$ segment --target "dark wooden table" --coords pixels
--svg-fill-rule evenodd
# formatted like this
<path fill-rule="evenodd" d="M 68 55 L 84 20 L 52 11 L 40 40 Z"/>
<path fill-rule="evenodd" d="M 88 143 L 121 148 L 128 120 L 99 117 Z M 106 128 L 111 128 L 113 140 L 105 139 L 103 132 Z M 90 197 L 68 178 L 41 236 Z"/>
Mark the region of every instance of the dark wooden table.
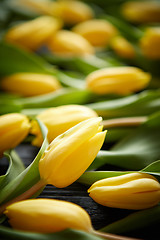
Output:
<path fill-rule="evenodd" d="M 71 185 L 65 188 L 57 188 L 50 185 L 47 185 L 43 191 L 39 196 L 39 198 L 51 198 L 64 200 L 72 202 L 77 204 L 84 208 L 89 214 L 91 218 L 94 229 L 99 229 L 115 221 L 124 217 L 133 212 L 132 210 L 127 210 L 110 208 L 102 206 L 94 202 L 88 195 L 87 190 L 89 188 L 77 182 L 76 182 Z M 142 229 L 138 231 L 134 232 L 130 232 L 122 235 L 138 238 L 149 240 L 148 239 L 154 240 L 155 239 L 160 239 L 159 234 L 159 228 L 158 224 L 146 229 Z M 36 155 L 39 149 L 29 144 L 22 144 L 16 148 L 17 152 L 22 159 L 25 165 L 29 165 Z M 0 162 L 0 174 L 4 174 L 7 168 L 8 162 L 3 158 Z"/>

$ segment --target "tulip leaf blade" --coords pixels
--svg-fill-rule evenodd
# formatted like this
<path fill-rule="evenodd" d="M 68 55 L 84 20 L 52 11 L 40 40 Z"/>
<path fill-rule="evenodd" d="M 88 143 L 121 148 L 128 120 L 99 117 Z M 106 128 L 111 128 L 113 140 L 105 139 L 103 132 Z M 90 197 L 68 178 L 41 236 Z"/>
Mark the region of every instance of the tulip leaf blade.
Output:
<path fill-rule="evenodd" d="M 160 223 L 160 205 L 157 205 L 157 206 L 147 209 L 135 212 L 130 214 L 126 217 L 112 223 L 101 229 L 101 231 L 110 233 L 121 234 L 134 231 L 139 229 L 143 229 L 147 227 L 151 228 L 151 225 L 154 226 L 154 224 Z"/>
<path fill-rule="evenodd" d="M 120 117 L 141 116 L 145 116 L 154 113 L 160 109 L 160 91 L 159 89 L 157 90 L 148 90 L 129 96 L 122 97 L 117 99 L 109 100 L 108 100 L 88 104 L 86 105 L 94 110 L 101 116 L 105 119 L 116 118 Z"/>
<path fill-rule="evenodd" d="M 111 177 L 120 176 L 122 175 L 137 172 L 135 171 L 86 171 L 77 181 L 83 184 L 87 185 L 91 185 L 95 182 L 102 179 Z M 150 164 L 143 169 L 138 172 L 142 172 L 147 173 L 153 175 L 159 180 L 160 180 L 160 160 L 159 160 Z"/>
<path fill-rule="evenodd" d="M 146 128 L 142 126 L 138 128 L 132 134 L 126 137 L 112 147 L 111 150 L 106 151 L 104 150 L 100 151 L 94 161 L 88 169 L 88 170 L 92 170 L 97 169 L 102 166 L 106 164 L 107 164 L 120 167 L 124 169 L 131 170 L 140 170 L 144 168 L 148 165 L 159 159 L 160 155 L 160 144 L 159 140 L 160 136 L 160 129 L 155 127 L 155 128 Z"/>
<path fill-rule="evenodd" d="M 54 72 L 53 69 L 47 62 L 37 55 L 32 53 L 30 53 L 15 46 L 4 42 L 0 42 L 0 59 L 2 59 L 4 60 L 0 62 L 0 73 L 2 76 L 5 75 L 13 74 L 17 72 L 24 72 L 43 73 L 50 74 Z"/>
<path fill-rule="evenodd" d="M 124 36 L 127 39 L 132 42 L 136 42 L 140 40 L 140 39 L 143 35 L 143 32 L 139 29 L 141 28 L 136 27 L 129 23 L 125 21 L 110 15 L 103 15 L 105 16 L 101 16 L 115 26 L 121 33 L 123 37 Z"/>
<path fill-rule="evenodd" d="M 22 161 L 18 155 L 15 150 L 10 150 L 12 151 L 6 151 L 4 154 L 4 156 L 8 159 L 9 163 L 9 165 L 6 173 L 5 174 L 0 176 L 0 192 L 3 187 L 4 187 L 25 169 L 24 165 Z"/>
<path fill-rule="evenodd" d="M 85 104 L 90 101 L 93 97 L 93 96 L 90 92 L 85 89 L 80 90 L 69 88 L 64 88 L 62 89 L 56 91 L 56 92 L 45 94 L 39 96 L 23 98 L 19 99 L 15 99 L 15 102 L 18 104 L 22 105 L 24 109 L 27 108 L 43 108 L 54 107 L 62 105 L 73 104 Z"/>
<path fill-rule="evenodd" d="M 43 136 L 45 136 L 45 138 L 41 147 L 37 155 L 32 163 L 22 172 L 1 190 L 0 195 L 1 195 L 0 204 L 2 204 L 18 196 L 24 192 L 24 191 L 29 189 L 31 187 L 37 182 L 38 182 L 40 178 L 38 166 L 39 161 L 42 155 L 48 146 L 47 133 L 48 132 L 46 127 L 45 126 L 41 121 L 37 119 L 37 121 L 39 125 Z"/>
<path fill-rule="evenodd" d="M 0 234 L 3 238 L 3 240 L 11 240 L 15 239 L 20 240 L 69 240 L 73 239 L 80 240 L 102 240 L 102 238 L 95 236 L 89 233 L 84 232 L 79 230 L 68 229 L 60 232 L 55 233 L 45 234 L 36 233 L 26 232 L 15 230 L 2 226 L 0 228 Z"/>
<path fill-rule="evenodd" d="M 112 177 L 123 175 L 128 173 L 132 173 L 134 171 L 87 171 L 89 172 L 85 172 L 77 181 L 83 184 L 87 185 L 91 185 L 95 182 L 102 179 Z"/>
<path fill-rule="evenodd" d="M 157 161 L 156 161 L 148 165 L 148 166 L 141 170 L 141 172 L 149 173 L 150 174 L 155 175 L 155 177 L 157 177 L 160 181 L 160 160 L 159 160 Z"/>

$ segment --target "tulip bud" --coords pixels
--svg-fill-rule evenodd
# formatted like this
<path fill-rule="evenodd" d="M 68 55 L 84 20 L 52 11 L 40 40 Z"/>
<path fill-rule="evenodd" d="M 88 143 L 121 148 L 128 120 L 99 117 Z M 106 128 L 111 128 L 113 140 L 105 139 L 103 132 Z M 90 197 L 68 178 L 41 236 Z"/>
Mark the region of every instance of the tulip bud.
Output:
<path fill-rule="evenodd" d="M 54 76 L 45 74 L 31 73 L 16 73 L 2 79 L 1 81 L 1 85 L 2 89 L 8 92 L 15 94 L 19 94 L 19 95 L 28 97 L 29 96 L 34 96 L 44 94 L 55 91 L 56 90 L 60 88 L 60 84 L 56 78 Z"/>
<path fill-rule="evenodd" d="M 144 55 L 149 58 L 152 59 L 160 59 L 160 27 L 151 27 L 149 28 L 148 28 L 145 34 L 141 40 L 140 41 L 140 46 Z"/>
<path fill-rule="evenodd" d="M 30 125 L 29 122 L 28 118 L 24 115 L 17 113 L 10 113 L 12 114 L 8 114 L 0 116 L 0 155 L 2 155 L 4 151 L 15 147 L 26 137 L 29 132 Z"/>
<path fill-rule="evenodd" d="M 58 1 L 53 3 L 53 14 L 58 17 L 62 19 L 64 22 L 64 23 L 73 25 L 90 19 L 93 18 L 94 14 L 92 8 L 90 7 L 86 4 L 80 1 L 72 0 L 60 0 Z"/>
<path fill-rule="evenodd" d="M 105 206 L 116 208 L 133 209 L 138 210 L 152 207 L 158 204 L 160 200 L 160 185 L 158 181 L 151 175 L 144 173 L 140 173 L 132 173 L 100 180 L 96 182 L 92 185 L 88 191 L 91 198 L 98 203 Z"/>
<path fill-rule="evenodd" d="M 45 233 L 49 233 L 58 232 L 70 228 L 86 231 L 88 232 L 92 230 L 91 220 L 88 214 L 84 209 L 77 205 L 66 201 L 50 199 L 34 199 L 22 201 L 12 204 L 6 208 L 5 213 L 10 220 L 9 221 L 12 227 L 19 230 L 35 232 Z"/>
<path fill-rule="evenodd" d="M 8 31 L 6 35 L 6 39 L 7 41 L 25 48 L 28 49 L 35 50 L 41 46 L 47 41 L 50 36 L 53 36 L 56 31 L 60 29 L 62 25 L 61 21 L 52 17 L 48 16 L 42 16 L 33 20 L 23 23 L 20 24 L 13 27 Z"/>
<path fill-rule="evenodd" d="M 67 186 L 71 184 L 78 179 L 89 166 L 92 162 L 96 156 L 102 145 L 107 131 L 102 132 L 102 126 L 99 125 L 102 119 L 101 117 L 98 118 L 92 118 L 84 121 L 71 128 L 70 129 L 53 140 L 49 146 L 49 147 L 44 153 L 39 162 L 39 169 L 41 178 L 47 184 L 51 184 L 57 187 L 62 188 Z"/>
<path fill-rule="evenodd" d="M 123 58 L 131 59 L 135 57 L 135 52 L 134 48 L 131 43 L 121 36 L 117 36 L 113 38 L 112 39 L 110 43 L 111 48 L 115 51 L 117 55 Z"/>
<path fill-rule="evenodd" d="M 79 105 L 64 105 L 66 106 L 61 106 L 53 108 L 48 109 L 40 113 L 37 117 L 40 120 L 45 124 L 48 129 L 48 141 L 51 142 L 54 138 L 68 130 L 70 128 L 81 122 L 90 118 L 97 117 L 99 117 L 98 116 L 95 111 L 87 107 Z M 38 122 L 34 120 L 30 123 L 32 124 L 31 133 L 36 135 L 36 138 L 32 141 L 33 145 L 39 146 L 42 144 L 43 140 L 41 132 L 39 127 L 37 123 Z"/>
<path fill-rule="evenodd" d="M 98 47 L 106 47 L 110 40 L 117 32 L 115 28 L 112 24 L 105 20 L 99 19 L 93 19 L 79 24 L 74 27 L 73 30 L 75 33 L 79 34 L 89 41 L 93 46 Z"/>
<path fill-rule="evenodd" d="M 122 6 L 122 13 L 126 19 L 132 22 L 139 23 L 145 23 L 156 22 L 160 22 L 160 3 L 157 1 L 131 1 L 124 3 Z"/>
<path fill-rule="evenodd" d="M 144 72 L 140 69 L 135 67 L 131 67 L 125 66 L 127 67 L 116 67 L 101 69 L 93 72 L 87 76 L 86 80 L 87 88 L 94 92 L 98 94 L 107 94 L 112 93 L 119 94 L 123 95 L 132 93 L 142 89 L 146 87 L 149 82 L 151 78 L 150 74 Z"/>
<path fill-rule="evenodd" d="M 70 31 L 64 30 L 60 30 L 62 31 L 59 31 L 52 37 L 48 43 L 48 45 L 51 51 L 57 55 L 66 56 L 82 56 L 95 53 L 94 52 L 94 48 L 91 45 L 86 39 L 79 35 Z"/>

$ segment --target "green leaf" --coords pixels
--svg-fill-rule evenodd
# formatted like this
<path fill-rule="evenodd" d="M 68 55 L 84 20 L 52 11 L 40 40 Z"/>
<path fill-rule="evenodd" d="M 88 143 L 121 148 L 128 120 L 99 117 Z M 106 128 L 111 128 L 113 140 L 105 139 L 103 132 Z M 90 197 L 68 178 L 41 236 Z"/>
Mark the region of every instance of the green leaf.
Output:
<path fill-rule="evenodd" d="M 37 55 L 33 53 L 28 52 L 17 47 L 4 42 L 0 42 L 0 60 L 1 58 L 0 65 L 0 75 L 2 76 L 12 74 L 18 72 L 29 72 L 42 73 L 51 74 L 54 72 L 52 67 L 40 57 Z M 3 62 L 2 60 L 3 58 Z"/>
<path fill-rule="evenodd" d="M 9 162 L 9 166 L 7 171 L 5 175 L 1 175 L 0 178 L 0 191 L 11 181 L 25 169 L 24 165 L 22 161 L 18 155 L 17 154 L 15 150 L 11 150 L 9 153 L 9 151 L 4 153 L 4 157 L 5 155 L 6 157 L 7 158 Z"/>
<path fill-rule="evenodd" d="M 16 112 L 20 112 L 22 108 L 22 106 L 18 103 L 15 102 L 15 99 L 17 99 L 17 95 L 15 98 L 12 98 L 10 95 L 6 94 L 0 94 L 0 115 L 8 113 Z"/>
<path fill-rule="evenodd" d="M 91 185 L 95 182 L 102 179 L 112 177 L 118 176 L 134 172 L 136 171 L 86 171 L 77 181 L 83 184 L 87 185 Z M 148 165 L 148 166 L 138 172 L 142 172 L 147 173 L 153 175 L 160 181 L 160 160 L 158 160 Z"/>
<path fill-rule="evenodd" d="M 33 185 L 38 182 L 39 178 L 40 180 L 38 165 L 40 159 L 42 155 L 48 146 L 47 135 L 47 128 L 38 120 L 37 120 L 41 129 L 43 136 L 45 136 L 45 138 L 41 147 L 41 148 L 33 162 L 22 172 L 7 185 L 0 191 L 1 198 L 0 200 L 0 204 L 2 204 L 16 197 L 21 194 L 25 191 L 27 190 Z"/>
<path fill-rule="evenodd" d="M 130 96 L 124 97 L 117 99 L 104 101 L 95 103 L 87 104 L 87 106 L 91 108 L 97 112 L 98 114 L 104 118 L 113 118 L 135 116 L 145 116 L 153 113 L 160 110 L 160 91 L 159 89 L 157 90 L 144 91 L 138 94 L 135 94 Z"/>
<path fill-rule="evenodd" d="M 104 150 L 99 152 L 96 158 L 89 168 L 88 170 L 91 170 L 96 169 L 106 164 L 109 164 L 115 166 L 121 167 L 128 170 L 140 170 L 147 166 L 148 165 L 159 159 L 160 155 L 160 128 L 149 128 L 147 129 L 142 126 L 138 128 L 132 134 L 123 139 L 118 143 L 111 148 L 111 150 L 107 151 Z"/>
<path fill-rule="evenodd" d="M 135 41 L 135 42 L 139 41 L 139 39 L 143 36 L 143 32 L 138 28 L 127 22 L 113 16 L 107 15 L 103 15 L 105 16 L 101 16 L 115 26 L 120 32 L 124 37 L 130 41 Z"/>
<path fill-rule="evenodd" d="M 124 172 L 120 171 L 87 171 L 89 172 L 85 172 L 77 181 L 83 184 L 87 185 L 91 185 L 95 182 L 102 179 L 112 177 L 123 175 L 128 173 L 132 173 L 129 171 L 122 171 Z"/>
<path fill-rule="evenodd" d="M 67 88 L 63 88 L 52 93 L 42 95 L 33 97 L 23 98 L 15 100 L 15 104 L 18 104 L 23 106 L 23 108 L 45 108 L 58 106 L 62 105 L 73 104 L 84 104 L 90 101 L 93 97 L 93 96 L 89 91 L 85 90 L 80 90 Z"/>
<path fill-rule="evenodd" d="M 160 111 L 157 112 L 149 116 L 147 120 L 143 125 L 146 127 L 151 127 L 149 128 L 154 127 L 160 127 Z"/>
<path fill-rule="evenodd" d="M 154 177 L 157 177 L 160 181 L 160 160 L 156 161 L 152 163 L 140 171 L 143 172 L 148 173 L 154 175 L 156 176 Z"/>
<path fill-rule="evenodd" d="M 127 127 L 121 127 L 117 128 L 119 127 L 113 128 L 107 128 L 107 136 L 105 140 L 107 145 L 108 142 L 109 143 L 113 143 L 118 141 L 129 135 L 134 131 L 135 131 L 136 127 L 129 127 L 125 126 Z"/>
<path fill-rule="evenodd" d="M 125 233 L 139 229 L 143 229 L 145 226 L 145 228 L 150 227 L 155 224 L 160 223 L 160 207 L 158 204 L 158 206 L 144 210 L 133 213 L 122 219 L 110 224 L 105 227 L 101 229 L 101 231 L 110 233 L 121 234 Z"/>
<path fill-rule="evenodd" d="M 103 68 L 116 66 L 118 65 L 122 65 L 120 62 L 116 61 L 108 61 L 106 58 L 105 60 L 99 57 L 94 55 L 95 56 L 80 57 L 71 57 L 67 58 L 65 57 L 61 57 L 51 54 L 42 54 L 41 56 L 47 61 L 52 64 L 58 65 L 60 67 L 67 70 L 78 71 L 79 71 L 84 74 L 87 75 L 92 72 L 99 69 Z"/>
<path fill-rule="evenodd" d="M 82 80 L 77 78 L 74 78 L 61 71 L 60 73 L 60 71 L 56 73 L 56 75 L 60 82 L 65 86 L 77 89 L 85 89 L 85 81 Z"/>
<path fill-rule="evenodd" d="M 36 233 L 26 232 L 21 231 L 13 230 L 9 228 L 1 226 L 0 229 L 0 236 L 3 237 L 3 240 L 15 240 L 13 239 L 20 240 L 69 240 L 73 239 L 78 240 L 102 240 L 102 238 L 101 238 L 85 232 L 77 230 L 69 229 L 59 232 L 55 233 L 45 234 Z"/>

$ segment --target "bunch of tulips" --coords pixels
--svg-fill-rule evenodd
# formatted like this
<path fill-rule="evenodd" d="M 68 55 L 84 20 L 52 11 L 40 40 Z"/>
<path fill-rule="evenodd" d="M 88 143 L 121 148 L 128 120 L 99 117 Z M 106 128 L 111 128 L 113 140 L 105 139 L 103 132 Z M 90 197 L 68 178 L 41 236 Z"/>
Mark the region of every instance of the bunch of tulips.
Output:
<path fill-rule="evenodd" d="M 16 174 L 12 177 L 11 168 L 20 169 L 16 165 L 10 166 L 5 174 L 0 176 L 0 215 L 8 218 L 10 225 L 17 230 L 40 233 L 51 233 L 60 232 L 69 228 L 87 232 L 97 239 L 132 239 L 132 238 L 113 234 L 104 229 L 97 231 L 92 225 L 90 215 L 81 207 L 73 203 L 61 200 L 36 198 L 48 183 L 58 188 L 64 188 L 77 181 L 89 185 L 88 190 L 89 197 L 93 199 L 96 203 L 111 208 L 148 211 L 159 207 L 160 197 L 160 185 L 159 180 L 160 172 L 159 161 L 160 153 L 157 141 L 152 154 L 153 158 L 139 163 L 142 151 L 147 158 L 147 147 L 143 149 L 140 144 L 135 152 L 136 139 L 124 154 L 113 152 L 123 144 L 123 140 L 128 138 L 137 131 L 145 131 L 144 141 L 150 137 L 150 132 L 154 133 L 155 139 L 159 138 L 160 123 L 160 87 L 159 80 L 160 74 L 158 65 L 160 58 L 160 3 L 156 1 L 118 1 L 114 3 L 110 1 L 46 0 L 11 0 L 6 2 L 2 1 L 3 8 L 11 15 L 2 22 L 2 32 L 0 42 L 0 78 L 0 156 L 2 160 L 7 156 L 14 164 L 14 149 L 25 141 L 39 149 L 39 153 L 32 163 L 21 171 L 17 170 Z M 125 166 L 123 171 L 97 171 L 98 167 L 104 166 L 103 157 L 112 165 L 112 160 L 120 156 L 118 166 Z M 130 170 L 129 166 L 128 151 L 132 160 Z M 108 154 L 111 145 L 114 157 Z M 17 16 L 18 21 L 15 21 L 13 16 Z M 20 167 L 22 162 L 18 156 Z M 87 174 L 91 174 L 91 182 Z M 3 63 L 3 56 L 7 57 Z"/>

